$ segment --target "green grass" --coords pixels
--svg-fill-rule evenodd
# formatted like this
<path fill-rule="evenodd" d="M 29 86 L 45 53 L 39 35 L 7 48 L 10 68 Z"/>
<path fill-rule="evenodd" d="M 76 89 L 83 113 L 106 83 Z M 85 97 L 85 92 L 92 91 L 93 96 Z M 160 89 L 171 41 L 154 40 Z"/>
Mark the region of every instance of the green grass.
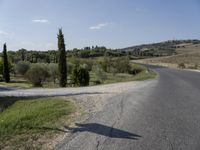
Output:
<path fill-rule="evenodd" d="M 114 74 L 110 73 L 106 73 L 107 77 L 102 84 L 107 84 L 120 82 L 137 81 L 145 80 L 155 78 L 157 75 L 157 73 L 153 71 L 149 70 L 145 67 L 137 64 L 132 64 L 130 65 L 134 68 L 141 69 L 141 72 L 135 75 L 130 74 L 126 73 L 120 73 Z M 90 73 L 91 80 L 90 84 L 93 85 L 94 85 L 95 77 L 94 73 Z"/>
<path fill-rule="evenodd" d="M 26 83 L 14 82 L 11 81 L 10 83 L 0 82 L 0 85 L 11 87 L 25 88 L 30 88 L 33 86 L 29 83 Z"/>
<path fill-rule="evenodd" d="M 49 137 L 53 133 L 58 132 L 61 127 L 72 112 L 74 112 L 75 107 L 70 101 L 55 97 L 53 98 L 37 98 L 29 100 L 29 99 L 25 100 L 25 99 L 20 100 L 20 99 L 15 102 L 10 106 L 2 112 L 0 114 L 0 149 L 6 146 L 22 147 L 24 146 L 31 146 L 26 144 L 27 141 L 38 142 L 40 138 L 45 136 Z"/>
<path fill-rule="evenodd" d="M 28 83 L 25 79 L 19 76 L 11 76 L 11 82 L 10 83 L 0 82 L 0 85 L 11 87 L 26 88 L 31 88 L 32 86 L 32 84 Z"/>
<path fill-rule="evenodd" d="M 108 75 L 106 81 L 105 79 L 104 84 L 113 83 L 120 82 L 135 81 L 145 80 L 153 78 L 155 78 L 156 74 L 156 73 L 152 71 L 147 71 L 145 70 L 136 75 L 124 74 L 117 74 L 113 76 L 114 75 L 110 74 Z"/>

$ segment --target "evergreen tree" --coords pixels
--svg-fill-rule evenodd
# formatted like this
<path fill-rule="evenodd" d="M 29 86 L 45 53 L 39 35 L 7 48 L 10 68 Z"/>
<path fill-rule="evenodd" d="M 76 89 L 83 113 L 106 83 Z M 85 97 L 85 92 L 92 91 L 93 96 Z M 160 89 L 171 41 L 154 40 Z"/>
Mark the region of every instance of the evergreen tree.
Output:
<path fill-rule="evenodd" d="M 6 42 L 3 46 L 3 75 L 5 82 L 8 82 L 6 83 L 10 82 L 9 67 L 8 59 L 7 54 L 7 49 Z"/>
<path fill-rule="evenodd" d="M 58 44 L 59 60 L 58 64 L 59 66 L 59 83 L 60 87 L 65 87 L 67 83 L 67 72 L 66 57 L 66 53 L 64 40 L 64 36 L 62 32 L 62 29 L 59 29 L 59 32 L 57 37 L 58 39 Z"/>

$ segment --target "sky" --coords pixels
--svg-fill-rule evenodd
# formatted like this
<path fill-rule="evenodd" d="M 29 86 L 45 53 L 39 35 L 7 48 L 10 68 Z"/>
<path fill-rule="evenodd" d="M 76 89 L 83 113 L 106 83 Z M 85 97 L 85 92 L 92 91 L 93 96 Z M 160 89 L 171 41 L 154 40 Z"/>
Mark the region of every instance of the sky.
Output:
<path fill-rule="evenodd" d="M 200 39 L 200 0 L 0 0 L 0 45 L 6 42 L 9 50 L 16 50 L 23 48 L 30 50 L 44 50 L 57 49 L 57 38 L 58 28 L 62 28 L 65 38 L 66 49 L 81 48 L 94 45 L 105 46 L 109 48 L 121 48 L 140 44 L 151 43 L 169 40 L 184 39 Z"/>

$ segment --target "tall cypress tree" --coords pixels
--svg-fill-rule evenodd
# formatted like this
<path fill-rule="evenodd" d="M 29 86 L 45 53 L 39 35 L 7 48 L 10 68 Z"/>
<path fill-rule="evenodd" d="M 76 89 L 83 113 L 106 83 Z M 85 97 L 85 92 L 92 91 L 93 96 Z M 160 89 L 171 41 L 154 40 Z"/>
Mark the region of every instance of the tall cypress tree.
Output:
<path fill-rule="evenodd" d="M 7 49 L 6 42 L 3 46 L 3 75 L 5 82 L 8 82 L 6 83 L 10 82 L 10 80 L 9 67 L 7 53 Z"/>
<path fill-rule="evenodd" d="M 57 36 L 58 40 L 58 44 L 59 60 L 58 64 L 59 70 L 59 83 L 60 87 L 65 87 L 67 83 L 67 72 L 66 57 L 66 52 L 65 47 L 64 36 L 62 32 L 62 29 L 59 29 L 59 32 Z"/>

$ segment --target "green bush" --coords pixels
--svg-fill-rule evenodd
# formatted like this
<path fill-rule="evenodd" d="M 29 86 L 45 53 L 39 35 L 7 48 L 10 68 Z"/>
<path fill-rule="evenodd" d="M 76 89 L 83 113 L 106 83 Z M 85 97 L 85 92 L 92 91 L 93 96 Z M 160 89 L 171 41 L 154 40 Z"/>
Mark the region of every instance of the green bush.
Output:
<path fill-rule="evenodd" d="M 48 77 L 49 79 L 50 75 L 48 71 L 46 66 L 42 64 L 34 64 L 27 72 L 26 74 L 26 78 L 34 85 L 32 86 L 41 87 L 43 84 L 47 79 Z"/>
<path fill-rule="evenodd" d="M 129 74 L 136 75 L 144 70 L 143 68 L 139 67 L 133 67 L 129 70 Z"/>
<path fill-rule="evenodd" d="M 131 67 L 130 65 L 129 58 L 127 57 L 122 57 L 114 58 L 106 56 L 105 56 L 103 60 L 100 63 L 102 67 L 105 72 L 114 73 L 128 73 L 128 71 L 129 71 Z"/>
<path fill-rule="evenodd" d="M 94 83 L 94 85 L 98 85 L 102 83 L 100 80 L 95 80 Z"/>
<path fill-rule="evenodd" d="M 86 69 L 81 67 L 79 70 L 78 75 L 78 79 L 80 87 L 81 86 L 88 86 L 89 84 L 90 76 L 89 75 L 89 71 Z"/>
<path fill-rule="evenodd" d="M 128 71 L 129 71 L 131 67 L 129 62 L 129 58 L 127 57 L 121 57 L 117 58 L 114 62 L 114 65 L 113 65 L 117 70 L 118 73 L 128 73 Z"/>
<path fill-rule="evenodd" d="M 112 58 L 106 55 L 105 55 L 103 59 L 100 63 L 102 68 L 105 72 L 110 72 L 110 71 L 112 64 Z"/>
<path fill-rule="evenodd" d="M 50 77 L 51 81 L 52 79 L 54 83 L 56 83 L 56 79 L 58 78 L 59 73 L 58 68 L 58 64 L 52 63 L 48 64 L 47 66 Z"/>
<path fill-rule="evenodd" d="M 67 62 L 67 73 L 70 74 L 71 74 L 74 66 L 74 64 L 70 62 Z"/>
<path fill-rule="evenodd" d="M 89 85 L 90 76 L 89 75 L 89 71 L 87 69 L 80 67 L 77 63 L 73 69 L 71 77 L 71 83 L 78 86 L 85 86 Z"/>
<path fill-rule="evenodd" d="M 78 76 L 79 66 L 80 68 L 79 64 L 75 64 L 74 69 L 73 67 L 72 73 L 70 78 L 71 80 L 71 84 L 78 85 L 79 85 Z"/>
<path fill-rule="evenodd" d="M 94 65 L 96 66 L 93 66 L 92 70 L 94 73 L 96 81 L 99 81 L 101 83 L 108 78 L 107 77 L 107 76 L 103 69 L 98 65 Z"/>
<path fill-rule="evenodd" d="M 88 69 L 86 70 L 91 71 L 94 64 L 94 60 L 90 59 L 81 59 L 80 62 L 82 64 L 83 68 Z"/>
<path fill-rule="evenodd" d="M 22 61 L 21 61 L 17 63 L 14 68 L 14 72 L 16 72 L 16 73 L 21 75 L 25 75 L 26 73 L 30 68 L 30 63 Z"/>
<path fill-rule="evenodd" d="M 3 73 L 3 63 L 1 59 L 0 61 L 0 75 L 4 74 Z"/>

